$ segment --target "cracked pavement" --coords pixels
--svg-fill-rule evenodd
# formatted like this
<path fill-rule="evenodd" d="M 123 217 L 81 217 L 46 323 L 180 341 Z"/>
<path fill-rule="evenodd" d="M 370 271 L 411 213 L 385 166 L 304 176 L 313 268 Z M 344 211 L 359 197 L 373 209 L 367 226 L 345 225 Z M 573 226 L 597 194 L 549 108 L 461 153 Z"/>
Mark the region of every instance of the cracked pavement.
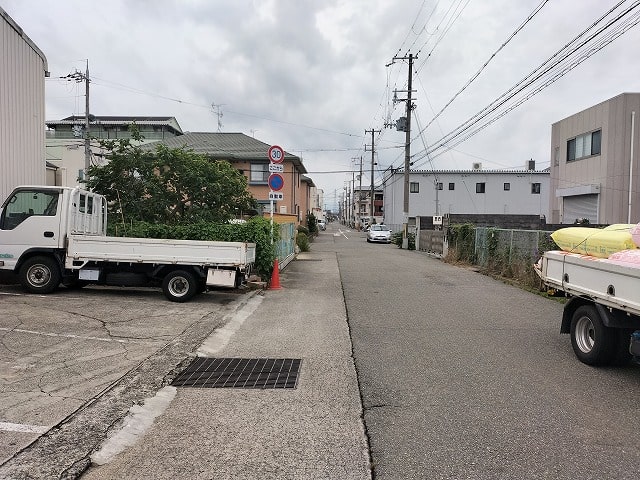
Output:
<path fill-rule="evenodd" d="M 257 292 L 216 291 L 203 294 L 184 304 L 167 302 L 159 290 L 88 287 L 80 291 L 62 289 L 48 296 L 26 294 L 16 285 L 0 285 L 0 433 L 0 478 L 72 478 L 83 469 L 93 448 L 102 441 L 110 426 L 121 419 L 131 406 L 171 381 L 167 374 L 189 360 L 203 340 Z"/>

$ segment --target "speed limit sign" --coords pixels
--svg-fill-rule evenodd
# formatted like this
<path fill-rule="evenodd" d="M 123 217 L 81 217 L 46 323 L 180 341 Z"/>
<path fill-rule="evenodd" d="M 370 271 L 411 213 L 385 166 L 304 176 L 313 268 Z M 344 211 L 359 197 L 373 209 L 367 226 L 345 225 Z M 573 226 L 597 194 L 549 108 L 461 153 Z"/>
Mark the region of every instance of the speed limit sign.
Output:
<path fill-rule="evenodd" d="M 272 145 L 268 150 L 268 154 L 269 160 L 273 163 L 282 163 L 284 159 L 284 151 L 281 147 L 277 145 Z"/>

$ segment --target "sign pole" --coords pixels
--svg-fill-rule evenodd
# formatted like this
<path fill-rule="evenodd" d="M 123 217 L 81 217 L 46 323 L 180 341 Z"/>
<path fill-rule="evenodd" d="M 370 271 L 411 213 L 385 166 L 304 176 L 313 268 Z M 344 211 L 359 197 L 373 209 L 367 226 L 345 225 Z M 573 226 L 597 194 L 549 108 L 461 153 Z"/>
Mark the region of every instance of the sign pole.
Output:
<path fill-rule="evenodd" d="M 271 244 L 274 244 L 273 235 L 274 200 L 277 196 L 281 201 L 283 198 L 282 194 L 273 193 L 282 189 L 284 185 L 284 180 L 278 172 L 283 172 L 284 170 L 282 163 L 284 160 L 284 151 L 279 145 L 273 145 L 268 150 L 267 155 L 270 162 L 269 167 L 270 175 L 268 181 L 269 186 L 271 191 L 269 195 L 270 203 L 270 216 L 271 238 Z"/>
<path fill-rule="evenodd" d="M 273 215 L 274 206 L 274 202 L 272 199 L 270 202 L 270 217 L 271 237 L 271 243 L 273 246 L 273 219 L 274 213 Z"/>

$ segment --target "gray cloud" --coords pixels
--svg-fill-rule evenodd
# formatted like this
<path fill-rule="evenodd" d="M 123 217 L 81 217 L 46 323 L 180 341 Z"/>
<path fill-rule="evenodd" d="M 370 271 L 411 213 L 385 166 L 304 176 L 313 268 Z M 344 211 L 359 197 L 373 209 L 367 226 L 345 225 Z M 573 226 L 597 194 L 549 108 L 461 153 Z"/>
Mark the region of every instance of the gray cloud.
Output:
<path fill-rule="evenodd" d="M 91 108 L 96 115 L 174 115 L 186 131 L 215 131 L 218 123 L 210 104 L 221 104 L 223 131 L 242 132 L 301 155 L 316 184 L 325 190 L 328 205 L 333 205 L 351 173 L 324 173 L 358 168 L 360 155 L 370 162 L 370 152 L 363 149 L 370 141 L 363 130 L 382 127 L 385 121 L 403 116 L 403 104 L 391 104 L 392 89 L 406 89 L 407 63 L 400 61 L 385 68 L 395 54 L 418 54 L 414 82 L 417 124 L 425 126 L 539 4 L 540 0 L 496 0 L 491 2 L 354 0 L 346 1 L 279 0 L 187 1 L 153 0 L 90 2 L 75 0 L 4 0 L 3 7 L 46 54 L 53 77 L 64 76 L 88 61 L 92 77 Z M 640 30 L 636 27 L 517 109 L 450 151 L 422 164 L 422 168 L 469 168 L 472 162 L 482 161 L 487 168 L 522 167 L 530 157 L 541 167 L 549 166 L 551 123 L 626 91 L 640 91 L 640 64 L 636 61 Z M 489 63 L 480 76 L 411 146 L 415 154 L 427 147 L 490 103 L 554 53 L 616 2 L 595 0 L 553 0 Z M 85 112 L 82 87 L 53 79 L 47 81 L 47 119 L 54 119 Z M 402 133 L 385 128 L 377 140 L 379 168 L 402 163 Z M 444 15 L 457 9 L 458 17 L 450 24 Z"/>

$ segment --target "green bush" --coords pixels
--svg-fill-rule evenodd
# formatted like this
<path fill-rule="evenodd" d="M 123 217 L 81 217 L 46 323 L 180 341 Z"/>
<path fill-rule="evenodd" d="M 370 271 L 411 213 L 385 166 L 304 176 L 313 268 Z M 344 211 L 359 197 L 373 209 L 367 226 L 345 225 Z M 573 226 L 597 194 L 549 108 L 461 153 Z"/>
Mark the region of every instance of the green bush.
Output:
<path fill-rule="evenodd" d="M 474 263 L 475 257 L 475 253 L 474 249 L 475 243 L 475 226 L 472 224 L 460 224 L 456 225 L 452 225 L 448 228 L 447 235 L 451 253 L 452 250 L 455 254 L 455 260 L 465 262 Z"/>
<path fill-rule="evenodd" d="M 276 256 L 276 245 L 279 238 L 279 228 L 274 222 L 273 235 L 273 243 L 271 239 L 271 220 L 260 217 L 253 217 L 245 223 L 233 224 L 217 224 L 206 222 L 202 222 L 184 225 L 176 225 L 154 224 L 143 222 L 136 222 L 128 226 L 126 232 L 118 232 L 114 230 L 112 234 L 129 237 L 142 238 L 217 241 L 240 242 L 256 243 L 256 260 L 255 265 L 256 273 L 264 279 L 269 278 Z"/>
<path fill-rule="evenodd" d="M 300 250 L 300 251 L 305 252 L 309 251 L 310 249 L 309 236 L 302 232 L 298 232 L 297 236 L 296 237 L 296 243 Z"/>
<path fill-rule="evenodd" d="M 398 248 L 402 248 L 403 244 L 403 231 L 392 233 L 391 240 L 392 243 L 398 246 Z M 408 246 L 408 250 L 415 250 L 415 234 L 409 232 L 407 235 Z"/>
<path fill-rule="evenodd" d="M 297 230 L 297 231 L 306 234 L 304 235 L 309 235 L 309 229 L 303 225 L 298 225 Z"/>
<path fill-rule="evenodd" d="M 307 223 L 308 231 L 311 235 L 312 234 L 318 233 L 317 220 L 315 216 L 311 213 L 310 213 L 308 214 L 307 215 Z"/>

